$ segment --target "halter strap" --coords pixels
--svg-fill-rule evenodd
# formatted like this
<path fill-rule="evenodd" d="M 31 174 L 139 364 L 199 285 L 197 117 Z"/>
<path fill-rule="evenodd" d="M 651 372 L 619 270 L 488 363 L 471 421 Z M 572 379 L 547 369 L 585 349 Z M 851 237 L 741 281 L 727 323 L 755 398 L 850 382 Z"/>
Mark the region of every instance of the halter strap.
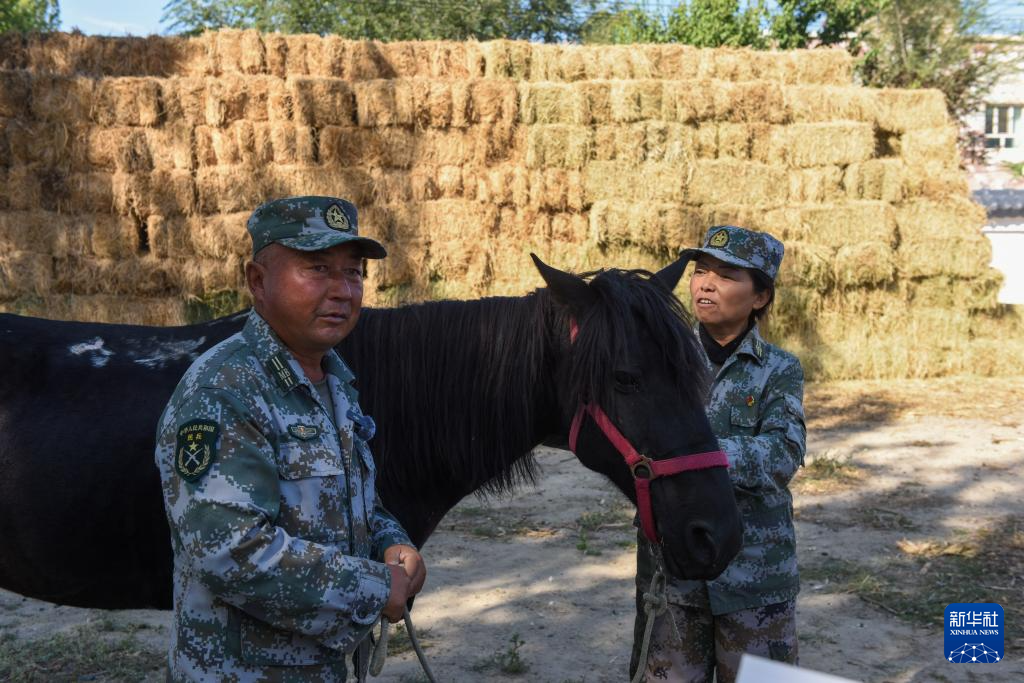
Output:
<path fill-rule="evenodd" d="M 639 453 L 630 442 L 617 428 L 598 404 L 591 402 L 586 404 L 580 403 L 571 424 L 569 434 L 569 445 L 572 452 L 576 453 L 578 439 L 584 416 L 589 415 L 609 441 L 623 457 L 633 477 L 637 498 L 637 507 L 643 532 L 648 541 L 655 544 L 659 543 L 651 502 L 650 487 L 652 481 L 663 476 L 670 476 L 686 471 L 729 466 L 727 456 L 720 450 L 691 454 L 682 453 L 666 459 L 654 460 Z M 570 340 L 574 342 L 578 334 L 578 327 L 574 318 L 570 323 Z"/>

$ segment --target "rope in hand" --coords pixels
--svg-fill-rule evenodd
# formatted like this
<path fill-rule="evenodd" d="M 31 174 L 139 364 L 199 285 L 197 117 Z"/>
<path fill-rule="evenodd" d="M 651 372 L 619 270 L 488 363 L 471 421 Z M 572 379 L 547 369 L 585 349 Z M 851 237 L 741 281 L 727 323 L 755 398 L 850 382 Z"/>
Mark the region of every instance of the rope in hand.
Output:
<path fill-rule="evenodd" d="M 668 607 L 666 584 L 666 578 L 663 568 L 663 562 L 660 551 L 656 548 L 652 548 L 656 563 L 656 569 L 648 589 L 642 596 L 645 619 L 645 627 L 638 667 L 630 683 L 641 683 L 645 675 L 650 643 L 656 618 L 667 613 L 674 640 L 674 647 L 680 647 L 682 643 L 674 617 Z"/>
<path fill-rule="evenodd" d="M 381 635 L 374 647 L 370 665 L 370 673 L 374 678 L 381 674 L 386 659 L 389 636 L 388 635 L 389 625 L 386 619 L 381 618 Z M 404 612 L 404 621 L 407 633 L 420 664 L 429 683 L 438 683 L 433 675 L 421 646 L 407 606 Z"/>

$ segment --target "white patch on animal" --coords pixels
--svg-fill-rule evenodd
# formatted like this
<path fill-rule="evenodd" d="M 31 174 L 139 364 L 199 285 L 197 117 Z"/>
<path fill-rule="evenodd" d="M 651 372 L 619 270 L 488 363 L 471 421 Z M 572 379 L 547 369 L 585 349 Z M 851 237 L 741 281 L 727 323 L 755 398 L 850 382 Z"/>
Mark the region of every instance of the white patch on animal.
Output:
<path fill-rule="evenodd" d="M 152 340 L 153 346 L 146 351 L 146 355 L 141 355 L 131 351 L 129 355 L 135 363 L 153 369 L 162 369 L 167 362 L 175 361 L 187 355 L 190 361 L 194 361 L 200 354 L 195 350 L 205 344 L 205 336 L 195 339 L 176 341 L 160 341 Z"/>
<path fill-rule="evenodd" d="M 98 368 L 103 367 L 107 364 L 110 356 L 114 355 L 114 352 L 104 348 L 105 341 L 101 337 L 97 337 L 92 340 L 73 345 L 69 347 L 69 351 L 74 355 L 79 356 L 85 354 L 90 354 L 89 359 L 93 366 Z"/>

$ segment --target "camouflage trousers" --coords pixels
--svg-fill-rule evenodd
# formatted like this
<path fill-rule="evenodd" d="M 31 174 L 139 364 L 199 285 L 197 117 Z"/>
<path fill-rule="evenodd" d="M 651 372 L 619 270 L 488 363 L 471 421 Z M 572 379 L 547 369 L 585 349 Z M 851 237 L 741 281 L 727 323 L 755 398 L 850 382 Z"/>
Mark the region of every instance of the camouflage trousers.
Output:
<path fill-rule="evenodd" d="M 696 683 L 734 683 L 741 654 L 747 653 L 791 664 L 798 664 L 798 652 L 794 598 L 785 602 L 713 616 L 709 608 L 680 605 L 669 603 L 669 611 L 656 619 L 645 667 L 647 682 Z M 642 593 L 638 590 L 633 653 L 630 670 L 631 676 L 636 671 L 646 622 L 643 611 Z M 668 620 L 669 612 L 674 618 L 682 643 L 675 642 L 671 625 Z"/>

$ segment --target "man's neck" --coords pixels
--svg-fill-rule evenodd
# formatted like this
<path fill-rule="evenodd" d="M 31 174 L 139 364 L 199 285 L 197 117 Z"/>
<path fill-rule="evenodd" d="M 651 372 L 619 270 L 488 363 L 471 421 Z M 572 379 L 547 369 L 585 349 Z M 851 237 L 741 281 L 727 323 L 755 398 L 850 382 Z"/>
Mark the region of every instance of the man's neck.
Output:
<path fill-rule="evenodd" d="M 324 378 L 325 373 L 321 364 L 325 354 L 321 353 L 304 354 L 299 352 L 294 349 L 287 347 L 290 353 L 295 357 L 303 371 L 311 382 L 319 382 Z"/>

